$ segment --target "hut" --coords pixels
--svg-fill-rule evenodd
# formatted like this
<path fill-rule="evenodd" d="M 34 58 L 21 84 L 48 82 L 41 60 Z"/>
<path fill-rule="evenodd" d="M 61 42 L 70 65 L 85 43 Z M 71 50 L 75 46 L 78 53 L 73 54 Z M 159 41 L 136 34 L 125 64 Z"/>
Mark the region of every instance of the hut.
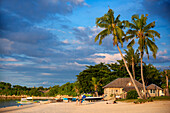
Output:
<path fill-rule="evenodd" d="M 104 89 L 104 95 L 111 96 L 109 95 L 113 95 L 115 97 L 122 98 L 126 98 L 126 96 L 127 92 L 131 90 L 135 90 L 134 84 L 132 82 L 130 78 L 118 78 L 114 80 L 108 84 L 103 87 Z M 144 91 L 142 90 L 143 88 L 142 84 L 136 80 L 134 80 L 141 93 Z"/>
<path fill-rule="evenodd" d="M 161 88 L 155 84 L 150 84 L 152 85 L 147 86 L 147 88 L 146 88 L 148 93 L 149 93 L 151 97 L 156 96 L 164 96 L 163 89 Z"/>

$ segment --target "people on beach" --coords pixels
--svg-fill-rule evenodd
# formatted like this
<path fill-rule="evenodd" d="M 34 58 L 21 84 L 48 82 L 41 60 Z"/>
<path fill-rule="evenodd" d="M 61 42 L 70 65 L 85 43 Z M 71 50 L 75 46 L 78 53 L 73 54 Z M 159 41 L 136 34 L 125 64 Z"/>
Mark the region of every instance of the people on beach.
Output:
<path fill-rule="evenodd" d="M 79 97 L 77 95 L 76 100 L 76 105 L 80 104 L 79 103 Z"/>
<path fill-rule="evenodd" d="M 82 96 L 80 94 L 79 99 L 79 105 L 83 104 L 82 103 Z"/>

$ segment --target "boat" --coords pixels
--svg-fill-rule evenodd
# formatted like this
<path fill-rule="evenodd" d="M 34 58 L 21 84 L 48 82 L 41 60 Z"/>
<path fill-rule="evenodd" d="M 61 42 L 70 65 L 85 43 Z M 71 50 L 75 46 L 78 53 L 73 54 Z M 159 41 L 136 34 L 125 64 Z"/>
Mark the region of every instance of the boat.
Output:
<path fill-rule="evenodd" d="M 44 101 L 39 101 L 41 105 L 42 104 L 48 104 L 52 102 L 48 100 Z"/>
<path fill-rule="evenodd" d="M 22 104 L 31 104 L 36 102 L 30 101 L 16 101 L 17 103 Z"/>
<path fill-rule="evenodd" d="M 102 97 L 86 97 L 85 100 L 90 100 L 88 101 L 95 100 L 102 100 L 104 98 Z"/>

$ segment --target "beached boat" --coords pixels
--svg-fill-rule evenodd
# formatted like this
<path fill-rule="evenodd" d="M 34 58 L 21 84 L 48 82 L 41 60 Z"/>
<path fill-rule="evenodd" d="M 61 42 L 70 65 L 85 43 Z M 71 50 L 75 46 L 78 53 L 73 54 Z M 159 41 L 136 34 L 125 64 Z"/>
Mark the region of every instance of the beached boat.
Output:
<path fill-rule="evenodd" d="M 48 100 L 46 101 L 39 101 L 41 105 L 42 104 L 48 104 L 52 102 Z"/>
<path fill-rule="evenodd" d="M 85 100 L 102 100 L 104 98 L 102 97 L 86 97 Z"/>
<path fill-rule="evenodd" d="M 36 102 L 30 101 L 16 101 L 17 103 L 22 104 L 31 104 Z"/>

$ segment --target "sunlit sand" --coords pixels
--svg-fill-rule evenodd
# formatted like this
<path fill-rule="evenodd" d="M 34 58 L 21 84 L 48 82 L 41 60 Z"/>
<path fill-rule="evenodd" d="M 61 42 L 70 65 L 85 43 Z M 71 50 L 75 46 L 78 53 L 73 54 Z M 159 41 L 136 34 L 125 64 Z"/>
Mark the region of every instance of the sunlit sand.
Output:
<path fill-rule="evenodd" d="M 0 112 L 17 113 L 169 113 L 170 111 L 170 101 L 157 101 L 141 104 L 135 104 L 131 103 L 119 102 L 116 104 L 106 104 L 106 101 L 102 101 L 100 102 L 93 102 L 80 105 L 76 105 L 76 103 L 75 102 L 65 103 L 58 103 L 42 104 L 26 105 L 22 107 L 18 107 L 16 106 L 12 107 L 2 108 L 1 107 Z"/>

